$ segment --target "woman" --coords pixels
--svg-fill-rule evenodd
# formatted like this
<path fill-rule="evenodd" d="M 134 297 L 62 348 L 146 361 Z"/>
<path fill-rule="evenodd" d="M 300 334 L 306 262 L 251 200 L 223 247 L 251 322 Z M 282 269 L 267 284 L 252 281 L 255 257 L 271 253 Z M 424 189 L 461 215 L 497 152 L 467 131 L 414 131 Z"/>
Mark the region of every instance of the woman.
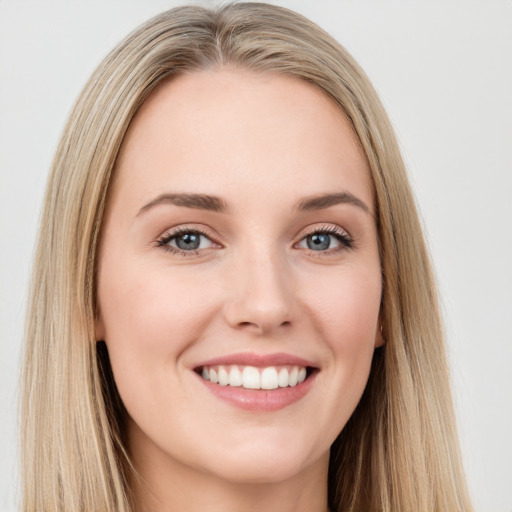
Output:
<path fill-rule="evenodd" d="M 389 122 L 367 78 L 343 48 L 309 21 L 285 9 L 263 4 L 234 4 L 215 11 L 194 7 L 175 9 L 152 19 L 120 44 L 99 67 L 86 86 L 68 122 L 56 156 L 45 203 L 28 320 L 23 415 L 25 510 L 195 510 L 206 507 L 233 510 L 471 510 L 458 452 L 437 301 L 428 258 L 404 168 Z"/>

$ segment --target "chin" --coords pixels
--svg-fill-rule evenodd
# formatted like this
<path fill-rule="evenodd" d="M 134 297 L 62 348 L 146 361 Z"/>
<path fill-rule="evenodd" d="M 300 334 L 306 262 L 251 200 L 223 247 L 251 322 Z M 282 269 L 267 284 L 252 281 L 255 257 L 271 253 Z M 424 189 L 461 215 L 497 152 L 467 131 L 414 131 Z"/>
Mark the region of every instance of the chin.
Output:
<path fill-rule="evenodd" d="M 224 460 L 221 467 L 216 467 L 212 473 L 226 481 L 238 484 L 273 484 L 292 479 L 313 465 L 315 461 L 300 460 L 296 457 L 290 458 L 272 458 L 255 457 L 251 460 L 241 460 L 239 457 L 234 460 Z"/>
<path fill-rule="evenodd" d="M 213 473 L 227 481 L 236 483 L 259 484 L 269 484 L 281 482 L 290 479 L 308 469 L 321 461 L 327 464 L 329 456 L 329 450 L 330 446 L 321 448 L 305 441 L 288 435 L 284 437 L 280 436 L 271 436 L 264 439 L 260 438 L 260 442 L 248 442 L 248 438 L 238 444 L 234 443 L 226 449 L 223 448 L 207 462 L 203 460 L 203 467 L 210 466 L 209 472 Z"/>

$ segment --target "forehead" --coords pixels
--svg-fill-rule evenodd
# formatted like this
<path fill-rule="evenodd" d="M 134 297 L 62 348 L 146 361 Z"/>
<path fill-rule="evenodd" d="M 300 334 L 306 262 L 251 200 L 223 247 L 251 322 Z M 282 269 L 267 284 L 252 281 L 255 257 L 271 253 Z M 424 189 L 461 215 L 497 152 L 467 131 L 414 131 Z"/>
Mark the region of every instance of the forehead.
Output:
<path fill-rule="evenodd" d="M 301 79 L 286 75 L 264 74 L 232 69 L 187 73 L 162 83 L 146 100 L 134 118 L 123 142 L 117 163 L 116 194 L 132 189 L 147 197 L 169 189 L 173 191 L 210 193 L 220 195 L 236 190 L 238 197 L 251 190 L 252 195 L 270 193 L 270 188 L 281 189 L 281 194 L 300 195 L 306 187 L 309 194 L 325 193 L 326 189 L 351 187 L 353 193 L 364 196 L 370 206 L 372 195 L 368 167 L 356 135 L 341 109 L 323 91 Z"/>

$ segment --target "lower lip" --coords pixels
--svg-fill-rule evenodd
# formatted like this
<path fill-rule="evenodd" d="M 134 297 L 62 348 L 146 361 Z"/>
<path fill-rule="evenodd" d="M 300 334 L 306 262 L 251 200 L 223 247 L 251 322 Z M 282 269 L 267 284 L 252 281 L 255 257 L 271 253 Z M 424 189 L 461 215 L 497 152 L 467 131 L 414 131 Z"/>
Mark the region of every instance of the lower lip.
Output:
<path fill-rule="evenodd" d="M 307 394 L 316 375 L 316 371 L 308 377 L 304 382 L 293 387 L 279 388 L 272 390 L 261 390 L 246 389 L 242 387 L 223 386 L 209 382 L 198 375 L 197 376 L 208 390 L 217 397 L 230 403 L 238 408 L 253 411 L 275 411 L 286 407 L 301 399 Z"/>

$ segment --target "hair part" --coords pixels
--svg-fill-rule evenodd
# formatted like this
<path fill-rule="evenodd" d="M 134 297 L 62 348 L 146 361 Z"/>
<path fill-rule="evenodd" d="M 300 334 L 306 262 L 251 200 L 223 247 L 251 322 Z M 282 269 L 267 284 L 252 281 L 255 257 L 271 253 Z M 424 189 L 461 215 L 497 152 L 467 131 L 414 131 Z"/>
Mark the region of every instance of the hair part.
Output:
<path fill-rule="evenodd" d="M 442 329 L 432 270 L 402 158 L 386 114 L 368 78 L 344 48 L 311 21 L 285 8 L 260 3 L 235 3 L 213 10 L 197 7 L 180 7 L 157 15 L 123 40 L 97 68 L 79 97 L 65 127 L 53 164 L 45 199 L 27 317 L 22 406 L 23 511 L 131 511 L 133 501 L 129 485 L 135 474 L 130 462 L 123 437 L 126 412 L 117 392 L 104 344 L 95 339 L 97 254 L 107 195 L 115 175 L 116 158 L 129 125 L 142 103 L 161 82 L 182 73 L 228 66 L 251 71 L 292 75 L 317 86 L 336 102 L 352 124 L 371 171 L 383 281 L 381 318 L 386 345 L 375 352 L 370 378 L 359 405 L 331 448 L 328 489 L 330 507 L 335 511 L 395 511 L 472 510 L 460 459 Z"/>

